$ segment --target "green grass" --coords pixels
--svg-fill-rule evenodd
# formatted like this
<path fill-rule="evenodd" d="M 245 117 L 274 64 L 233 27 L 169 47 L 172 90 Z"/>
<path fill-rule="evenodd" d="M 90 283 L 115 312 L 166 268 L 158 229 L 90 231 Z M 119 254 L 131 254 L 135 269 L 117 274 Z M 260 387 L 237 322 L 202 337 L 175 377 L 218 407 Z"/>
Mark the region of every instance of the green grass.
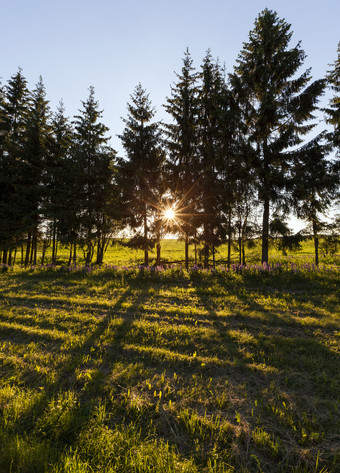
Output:
<path fill-rule="evenodd" d="M 143 264 L 144 258 L 144 251 L 140 250 L 135 250 L 121 244 L 121 240 L 113 240 L 109 246 L 104 256 L 104 264 L 111 264 L 121 266 L 128 265 L 126 266 Z M 164 239 L 161 244 L 161 257 L 162 263 L 184 263 L 184 242 L 173 239 Z M 302 243 L 302 250 L 288 254 L 288 259 L 296 262 L 307 261 L 312 262 L 314 259 L 314 248 L 312 240 L 307 240 Z M 261 254 L 260 241 L 258 241 L 255 247 L 251 249 L 246 249 L 246 263 L 259 263 Z M 227 257 L 227 245 L 224 244 L 216 249 L 216 260 L 217 264 L 225 264 Z M 272 243 L 270 247 L 269 258 L 271 262 L 284 261 L 288 260 L 275 247 Z M 69 257 L 69 249 L 60 245 L 58 251 L 58 265 L 67 264 Z M 320 262 L 340 264 L 340 255 L 324 255 L 320 248 L 319 254 Z M 235 246 L 232 246 L 231 262 L 237 264 L 239 260 L 238 252 Z M 77 260 L 78 264 L 84 264 L 84 258 L 82 250 L 78 247 L 77 254 Z M 190 264 L 194 265 L 194 245 L 189 245 L 189 252 Z M 154 264 L 156 260 L 156 251 L 154 249 L 150 251 L 150 264 Z M 45 264 L 51 262 L 51 247 L 46 252 Z M 41 261 L 41 248 L 38 248 L 38 265 Z M 18 251 L 15 263 L 20 264 L 21 257 Z M 200 263 L 199 254 L 197 250 L 198 263 Z M 210 260 L 212 265 L 212 256 Z"/>
<path fill-rule="evenodd" d="M 175 472 L 191 473 L 234 472 L 302 472 L 335 473 L 340 471 L 340 364 L 339 269 L 328 270 L 317 271 L 244 272 L 240 274 L 221 272 L 189 272 L 176 268 L 161 272 L 96 269 L 92 272 L 56 270 L 14 270 L 0 275 L 0 472 L 92 473 Z"/>

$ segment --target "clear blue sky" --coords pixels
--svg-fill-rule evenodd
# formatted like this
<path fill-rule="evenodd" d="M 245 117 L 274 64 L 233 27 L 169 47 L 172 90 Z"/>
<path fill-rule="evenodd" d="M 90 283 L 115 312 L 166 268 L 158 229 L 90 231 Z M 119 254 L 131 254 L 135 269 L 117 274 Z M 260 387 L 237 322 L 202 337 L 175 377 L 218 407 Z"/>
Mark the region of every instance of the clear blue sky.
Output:
<path fill-rule="evenodd" d="M 151 99 L 158 112 L 157 118 L 166 120 L 166 114 L 161 107 L 170 91 L 170 85 L 175 79 L 174 71 L 180 72 L 184 50 L 188 47 L 198 68 L 207 49 L 211 49 L 212 54 L 226 64 L 227 71 L 231 72 L 238 54 L 259 12 L 268 7 L 291 24 L 294 32 L 292 46 L 301 39 L 303 48 L 308 55 L 305 65 L 312 68 L 313 78 L 322 77 L 336 57 L 337 44 L 340 39 L 340 2 L 336 0 L 288 0 L 284 1 L 236 0 L 67 0 L 0 0 L 1 14 L 0 45 L 0 75 L 4 84 L 21 66 L 32 90 L 41 74 L 47 90 L 47 97 L 53 110 L 62 97 L 68 114 L 71 118 L 81 106 L 81 101 L 87 98 L 89 85 L 93 85 L 101 107 L 104 111 L 104 122 L 110 129 L 113 147 L 121 152 L 120 140 L 115 136 L 122 132 L 123 126 L 120 116 L 126 116 L 126 104 L 136 84 L 140 81 L 150 94 Z"/>

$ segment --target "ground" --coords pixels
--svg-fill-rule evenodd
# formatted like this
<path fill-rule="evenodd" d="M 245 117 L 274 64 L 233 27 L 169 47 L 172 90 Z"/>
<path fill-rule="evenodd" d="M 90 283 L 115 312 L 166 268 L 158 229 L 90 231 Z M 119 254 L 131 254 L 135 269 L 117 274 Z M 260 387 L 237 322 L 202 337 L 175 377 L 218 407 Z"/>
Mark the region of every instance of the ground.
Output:
<path fill-rule="evenodd" d="M 340 381 L 340 362 L 339 266 L 327 265 L 316 271 L 311 264 L 299 260 L 296 267 L 290 262 L 270 270 L 254 265 L 244 270 L 188 271 L 175 267 L 162 271 L 107 267 L 90 270 L 80 268 L 69 271 L 63 268 L 17 269 L 0 273 L 0 472 L 47 472 L 52 473 L 109 472 L 324 472 L 335 473 L 340 471 L 339 403 Z"/>

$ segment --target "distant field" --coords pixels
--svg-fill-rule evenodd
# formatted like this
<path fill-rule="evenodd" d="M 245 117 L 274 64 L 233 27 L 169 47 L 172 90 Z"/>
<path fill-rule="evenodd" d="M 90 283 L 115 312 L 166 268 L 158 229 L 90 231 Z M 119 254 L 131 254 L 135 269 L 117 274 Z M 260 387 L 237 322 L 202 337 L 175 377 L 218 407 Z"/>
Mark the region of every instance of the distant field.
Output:
<path fill-rule="evenodd" d="M 324 472 L 335 473 L 340 471 L 340 362 L 339 267 L 326 267 L 318 272 L 310 270 L 236 273 L 199 271 L 189 272 L 174 268 L 163 272 L 97 269 L 92 272 L 57 270 L 14 270 L 0 275 L 0 472 L 94 473 L 175 472 L 191 473 L 254 472 Z"/>
<path fill-rule="evenodd" d="M 104 264 L 112 264 L 121 266 L 128 265 L 138 265 L 143 263 L 144 259 L 144 252 L 141 250 L 135 250 L 123 245 L 119 243 L 119 240 L 113 240 L 113 243 L 109 245 L 104 257 Z M 164 239 L 161 244 L 161 257 L 162 263 L 180 262 L 184 263 L 184 242 L 174 239 Z M 308 240 L 302 243 L 302 250 L 295 252 L 289 252 L 288 258 L 294 261 L 312 261 L 314 258 L 314 248 L 312 240 Z M 261 258 L 261 246 L 259 241 L 254 248 L 246 250 L 246 263 L 259 263 Z M 227 256 L 227 245 L 222 245 L 216 249 L 216 260 L 217 264 L 222 264 L 226 262 Z M 272 243 L 270 248 L 269 257 L 270 261 L 274 262 L 287 260 L 287 257 L 282 255 L 275 247 Z M 336 263 L 340 265 L 340 255 L 338 254 L 332 256 L 323 254 L 320 248 L 320 261 L 327 263 Z M 69 254 L 69 250 L 65 247 L 60 246 L 58 252 L 59 264 L 67 264 Z M 232 247 L 231 262 L 237 264 L 239 260 L 238 252 L 235 246 Z M 194 245 L 189 245 L 189 252 L 190 264 L 194 265 Z M 79 264 L 84 264 L 84 259 L 82 250 L 78 248 L 77 255 Z M 154 264 L 156 259 L 156 253 L 153 249 L 150 253 L 150 265 Z M 51 254 L 51 249 L 49 248 L 46 254 L 45 264 L 50 262 Z M 197 262 L 200 263 L 199 256 L 199 247 L 197 250 Z M 41 248 L 38 252 L 38 265 L 41 255 Z M 15 262 L 20 263 L 20 255 L 18 254 Z"/>

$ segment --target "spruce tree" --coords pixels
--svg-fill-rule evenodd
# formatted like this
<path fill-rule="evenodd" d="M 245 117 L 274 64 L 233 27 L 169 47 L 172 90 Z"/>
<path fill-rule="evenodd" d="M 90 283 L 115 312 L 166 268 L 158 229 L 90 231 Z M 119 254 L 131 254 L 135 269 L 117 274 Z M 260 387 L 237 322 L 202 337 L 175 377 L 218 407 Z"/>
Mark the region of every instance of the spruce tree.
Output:
<path fill-rule="evenodd" d="M 262 262 L 268 262 L 268 249 L 270 205 L 284 199 L 287 180 L 293 156 L 289 149 L 302 143 L 302 137 L 315 126 L 306 122 L 314 118 L 313 113 L 316 109 L 318 100 L 325 87 L 325 80 L 318 80 L 308 85 L 311 79 L 310 70 L 296 76 L 305 59 L 305 54 L 298 43 L 294 48 L 288 48 L 292 35 L 291 26 L 277 16 L 275 12 L 265 9 L 256 19 L 254 28 L 249 35 L 249 41 L 245 43 L 237 61 L 237 65 L 231 78 L 231 82 L 245 113 L 245 121 L 248 127 L 249 137 L 256 152 L 256 160 L 254 166 L 258 196 L 263 206 L 262 231 Z"/>
<path fill-rule="evenodd" d="M 222 164 L 219 158 L 219 139 L 220 133 L 219 129 L 220 119 L 221 95 L 224 86 L 220 65 L 213 61 L 209 50 L 203 61 L 201 68 L 199 93 L 198 140 L 199 166 L 199 173 L 197 186 L 197 190 L 199 201 L 199 217 L 197 222 L 201 229 L 200 239 L 203 243 L 204 265 L 207 268 L 209 264 L 209 254 L 211 250 L 214 258 L 215 248 L 221 241 L 222 222 L 221 218 L 223 203 L 222 197 L 223 193 L 223 182 L 221 178 Z"/>
<path fill-rule="evenodd" d="M 52 247 L 52 263 L 55 264 L 57 260 L 58 242 L 61 237 L 64 243 L 72 244 L 74 238 L 74 234 L 69 238 L 70 234 L 75 227 L 76 223 L 73 217 L 69 215 L 70 211 L 70 204 L 73 198 L 73 187 L 75 169 L 72 165 L 72 159 L 70 155 L 72 140 L 72 128 L 68 120 L 65 116 L 64 104 L 61 101 L 51 121 L 51 133 L 48 154 L 46 158 L 45 169 L 43 181 L 44 187 L 43 213 L 49 230 Z M 67 229 L 64 227 L 67 221 Z M 68 205 L 64 204 L 68 201 Z"/>
<path fill-rule="evenodd" d="M 25 160 L 24 154 L 26 145 L 26 137 L 27 117 L 29 112 L 30 96 L 27 86 L 27 82 L 20 68 L 17 73 L 11 77 L 7 84 L 3 89 L 0 105 L 0 133 L 1 145 L 0 168 L 0 247 L 3 251 L 3 263 L 11 262 L 12 250 L 23 243 L 25 236 L 25 222 L 27 210 L 21 194 L 22 180 L 24 176 Z"/>
<path fill-rule="evenodd" d="M 109 145 L 108 129 L 100 120 L 103 112 L 99 110 L 99 105 L 94 96 L 94 88 L 90 86 L 90 91 L 88 99 L 82 103 L 83 108 L 73 122 L 74 126 L 74 138 L 72 148 L 72 163 L 75 169 L 74 176 L 74 197 L 73 201 L 75 222 L 79 222 L 79 232 L 78 237 L 83 248 L 86 264 L 90 264 L 94 255 L 96 244 L 97 246 L 97 263 L 101 264 L 107 244 L 112 232 L 113 223 L 108 208 L 113 185 L 115 152 Z"/>
<path fill-rule="evenodd" d="M 26 251 L 25 264 L 37 264 L 37 248 L 40 226 L 42 222 L 43 188 L 43 182 L 46 162 L 49 150 L 49 144 L 51 132 L 50 118 L 51 116 L 48 99 L 46 101 L 46 92 L 41 76 L 35 88 L 32 93 L 32 101 L 26 121 L 26 128 L 25 133 L 26 139 L 24 152 L 23 173 L 21 177 L 20 192 L 25 210 L 24 226 L 27 233 L 27 244 Z"/>
<path fill-rule="evenodd" d="M 119 159 L 119 187 L 121 192 L 122 206 L 122 215 L 126 224 L 128 224 L 133 235 L 130 241 L 130 247 L 144 249 L 144 265 L 149 266 L 149 251 L 154 245 L 157 240 L 157 232 L 152 232 L 151 226 L 155 218 L 159 215 L 159 211 L 163 187 L 162 180 L 162 169 L 164 162 L 164 152 L 161 147 L 162 139 L 160 123 L 153 121 L 155 112 L 148 95 L 139 83 L 131 96 L 131 103 L 128 103 L 128 117 L 124 119 L 125 127 L 120 137 L 126 153 L 126 159 Z"/>
<path fill-rule="evenodd" d="M 314 242 L 315 258 L 315 264 L 319 265 L 319 234 L 322 227 L 321 215 L 330 207 L 336 191 L 338 180 L 334 163 L 328 156 L 332 146 L 327 142 L 325 132 L 323 132 L 315 138 L 295 152 L 294 163 L 291 169 L 291 176 L 290 183 L 295 213 L 298 217 L 307 221 L 311 228 Z"/>
<path fill-rule="evenodd" d="M 221 90 L 219 94 L 219 105 L 217 127 L 217 164 L 219 171 L 218 175 L 222 182 L 220 199 L 222 199 L 221 217 L 225 235 L 227 238 L 227 266 L 230 267 L 231 257 L 231 250 L 233 234 L 237 230 L 241 236 L 242 247 L 241 251 L 243 260 L 245 260 L 244 250 L 246 233 L 249 234 L 249 224 L 248 219 L 254 203 L 252 181 L 253 181 L 252 162 L 252 149 L 248 142 L 247 135 L 247 128 L 242 118 L 242 110 L 238 101 L 228 83 L 224 81 L 221 86 Z"/>
<path fill-rule="evenodd" d="M 198 75 L 195 71 L 190 53 L 187 48 L 184 56 L 181 74 L 176 74 L 178 82 L 171 87 L 171 96 L 167 98 L 165 108 L 172 118 L 172 123 L 165 124 L 165 130 L 167 138 L 167 146 L 169 153 L 167 164 L 171 195 L 173 196 L 175 209 L 175 218 L 179 232 L 185 237 L 185 267 L 189 267 L 189 236 L 193 237 L 196 232 L 194 221 L 195 207 L 195 187 L 198 181 L 198 135 L 197 131 L 198 109 Z"/>

